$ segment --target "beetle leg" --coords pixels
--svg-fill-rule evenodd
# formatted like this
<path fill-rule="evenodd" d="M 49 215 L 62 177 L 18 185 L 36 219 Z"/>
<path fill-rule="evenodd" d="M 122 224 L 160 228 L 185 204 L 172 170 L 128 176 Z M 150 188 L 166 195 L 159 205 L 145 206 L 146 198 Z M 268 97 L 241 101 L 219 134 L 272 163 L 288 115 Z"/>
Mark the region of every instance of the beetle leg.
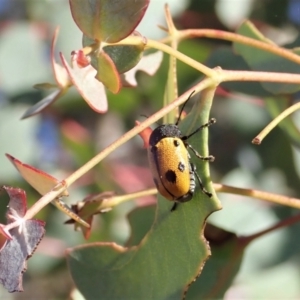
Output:
<path fill-rule="evenodd" d="M 175 201 L 170 211 L 172 212 L 176 210 L 178 203 L 176 202 Z"/>
<path fill-rule="evenodd" d="M 202 192 L 210 198 L 212 197 L 212 193 L 209 192 L 205 189 L 201 179 L 200 178 L 196 171 L 196 167 L 195 165 L 191 163 L 191 168 L 194 173 L 195 174 L 197 178 Z"/>
<path fill-rule="evenodd" d="M 187 147 L 192 150 L 195 155 L 200 159 L 206 161 L 213 162 L 215 159 L 215 157 L 211 155 L 210 155 L 206 157 L 200 155 L 191 145 L 187 143 L 186 145 L 185 143 L 186 147 Z"/>

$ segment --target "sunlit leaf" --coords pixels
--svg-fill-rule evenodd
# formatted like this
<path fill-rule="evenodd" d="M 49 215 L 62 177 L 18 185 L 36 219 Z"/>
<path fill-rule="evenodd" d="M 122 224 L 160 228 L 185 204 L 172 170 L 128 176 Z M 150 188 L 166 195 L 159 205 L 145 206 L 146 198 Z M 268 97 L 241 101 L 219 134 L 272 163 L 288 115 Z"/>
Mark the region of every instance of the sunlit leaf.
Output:
<path fill-rule="evenodd" d="M 8 154 L 5 155 L 16 168 L 24 179 L 36 190 L 42 195 L 46 194 L 47 193 L 59 183 L 60 183 L 60 181 L 47 173 L 34 167 L 27 164 L 23 163 L 19 160 Z M 66 189 L 62 194 L 62 196 L 68 196 L 68 193 Z"/>
<path fill-rule="evenodd" d="M 62 54 L 60 54 L 62 62 L 66 69 L 74 85 L 77 89 L 80 94 L 91 108 L 97 112 L 102 113 L 106 112 L 108 107 L 107 104 L 107 99 L 105 89 L 102 83 L 95 79 L 97 72 L 91 65 L 86 66 L 88 67 L 80 68 L 76 63 L 75 59 L 72 69 L 67 62 Z"/>
<path fill-rule="evenodd" d="M 120 77 L 117 70 L 115 65 L 111 58 L 106 53 L 102 51 L 103 52 L 100 52 L 97 58 L 98 62 L 98 66 L 96 78 L 101 82 L 112 92 L 115 93 L 119 92 L 121 85 Z"/>
<path fill-rule="evenodd" d="M 88 36 L 99 41 L 104 41 L 110 43 L 114 43 L 123 39 L 133 32 L 141 20 L 144 15 L 149 3 L 149 0 L 124 0 L 120 1 L 110 0 L 97 0 L 91 1 L 73 0 L 69 0 L 72 14 L 74 21 L 83 33 Z"/>
<path fill-rule="evenodd" d="M 163 53 L 161 51 L 157 51 L 157 52 L 147 55 L 143 56 L 142 58 L 135 67 L 131 69 L 127 72 L 121 75 L 121 77 L 123 85 L 130 86 L 137 86 L 136 75 L 137 72 L 140 71 L 144 72 L 151 76 L 155 74 L 160 66 L 162 62 L 163 57 Z"/>
<path fill-rule="evenodd" d="M 58 26 L 55 31 L 52 39 L 51 48 L 51 60 L 54 77 L 56 81 L 58 86 L 62 89 L 64 89 L 70 85 L 71 83 L 69 79 L 68 74 L 65 68 L 58 64 L 55 60 L 55 47 L 58 36 L 59 30 Z"/>

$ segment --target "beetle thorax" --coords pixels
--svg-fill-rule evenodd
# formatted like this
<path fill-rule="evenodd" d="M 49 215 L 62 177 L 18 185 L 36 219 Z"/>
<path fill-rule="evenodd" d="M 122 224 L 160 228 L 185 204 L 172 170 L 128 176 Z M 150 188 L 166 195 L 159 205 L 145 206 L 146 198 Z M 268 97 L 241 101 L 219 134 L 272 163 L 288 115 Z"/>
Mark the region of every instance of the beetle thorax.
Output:
<path fill-rule="evenodd" d="M 150 146 L 154 146 L 155 145 L 162 139 L 168 137 L 177 137 L 181 139 L 182 135 L 182 134 L 178 126 L 174 124 L 166 124 L 158 126 L 156 129 L 155 128 L 151 135 L 149 141 Z"/>

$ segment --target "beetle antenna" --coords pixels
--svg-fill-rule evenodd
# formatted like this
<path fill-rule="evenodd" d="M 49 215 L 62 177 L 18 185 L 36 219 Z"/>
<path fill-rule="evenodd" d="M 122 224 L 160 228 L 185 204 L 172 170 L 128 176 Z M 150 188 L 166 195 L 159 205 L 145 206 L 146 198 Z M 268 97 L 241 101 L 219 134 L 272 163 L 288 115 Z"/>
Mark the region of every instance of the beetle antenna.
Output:
<path fill-rule="evenodd" d="M 188 98 L 183 105 L 181 109 L 177 120 L 175 124 L 177 126 L 179 123 L 181 116 L 181 115 L 186 104 L 190 99 L 195 92 L 195 89 L 189 96 Z"/>
<path fill-rule="evenodd" d="M 216 123 L 216 119 L 215 118 L 211 118 L 208 122 L 199 127 L 193 132 L 190 134 L 186 136 L 182 137 L 182 140 L 186 140 L 188 139 L 195 134 L 201 130 L 212 125 L 212 124 Z"/>

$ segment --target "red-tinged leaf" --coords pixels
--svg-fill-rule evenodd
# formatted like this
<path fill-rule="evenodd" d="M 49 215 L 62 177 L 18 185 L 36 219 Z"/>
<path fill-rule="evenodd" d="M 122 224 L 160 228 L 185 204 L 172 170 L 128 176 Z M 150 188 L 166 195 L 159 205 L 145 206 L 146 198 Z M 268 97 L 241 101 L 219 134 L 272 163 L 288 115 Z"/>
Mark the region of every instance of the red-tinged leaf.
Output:
<path fill-rule="evenodd" d="M 27 164 L 25 164 L 20 161 L 12 156 L 8 154 L 6 154 L 7 157 L 16 168 L 25 180 L 35 189 L 42 195 L 46 194 L 48 192 L 59 183 L 62 182 L 60 181 L 54 177 L 42 171 Z M 60 195 L 64 196 L 68 196 L 68 191 L 66 190 Z"/>
<path fill-rule="evenodd" d="M 0 224 L 0 253 L 5 246 L 8 240 L 12 240 L 13 238 L 10 233 L 7 229 L 4 224 Z"/>
<path fill-rule="evenodd" d="M 77 89 L 80 94 L 91 108 L 97 112 L 101 113 L 105 113 L 108 107 L 107 103 L 107 99 L 105 91 L 104 85 L 95 78 L 97 71 L 93 67 L 89 65 L 84 68 L 80 68 L 76 63 L 76 58 L 73 64 L 73 68 L 70 67 L 62 54 L 60 54 L 62 62 L 68 73 L 72 82 Z"/>
<path fill-rule="evenodd" d="M 10 199 L 9 206 L 10 210 L 12 211 L 19 216 L 22 217 L 26 214 L 27 208 L 26 194 L 24 190 L 17 188 L 15 188 L 4 186 L 1 188 L 4 189 L 8 194 Z"/>
<path fill-rule="evenodd" d="M 54 33 L 51 46 L 51 59 L 52 67 L 54 75 L 56 81 L 58 86 L 62 89 L 63 89 L 71 85 L 71 84 L 67 71 L 60 65 L 55 61 L 55 55 L 54 50 L 56 43 L 59 31 L 59 28 L 57 27 Z"/>
<path fill-rule="evenodd" d="M 12 237 L 9 232 L 5 227 L 3 224 L 0 224 L 1 242 L 1 248 L 0 246 L 1 250 L 3 246 L 3 241 L 2 237 L 4 237 L 5 241 L 8 239 L 11 240 L 12 238 Z"/>
<path fill-rule="evenodd" d="M 149 139 L 151 134 L 153 130 L 149 127 L 147 127 L 147 128 L 140 132 L 139 134 L 142 139 L 144 143 L 144 146 L 143 146 L 146 150 L 149 146 Z M 137 126 L 141 124 L 140 123 L 139 121 L 135 121 L 135 123 Z"/>
<path fill-rule="evenodd" d="M 99 41 L 104 41 L 110 43 L 114 43 L 123 39 L 133 32 L 141 20 L 144 15 L 149 3 L 149 0 L 124 0 L 120 1 L 104 0 L 85 1 L 79 0 L 69 0 L 73 19 L 82 32 L 88 36 Z"/>
<path fill-rule="evenodd" d="M 12 156 L 8 154 L 6 155 L 27 182 L 42 195 L 46 194 L 54 188 L 58 183 L 62 184 L 65 182 L 60 181 L 48 174 L 40 170 L 29 165 L 23 163 Z M 52 203 L 60 210 L 81 224 L 81 225 L 89 227 L 89 225 L 74 213 L 60 198 L 56 198 Z M 67 189 L 59 196 L 69 196 Z"/>
<path fill-rule="evenodd" d="M 32 106 L 27 110 L 26 111 L 21 118 L 21 119 L 25 119 L 34 115 L 38 114 L 61 97 L 61 95 L 65 93 L 65 90 L 59 90 L 61 89 L 53 91 L 51 94 L 50 94 L 34 105 Z"/>
<path fill-rule="evenodd" d="M 31 257 L 35 250 L 38 244 L 41 240 L 44 235 L 45 231 L 43 227 L 44 223 L 36 220 L 27 220 L 23 226 L 23 230 L 20 235 L 18 228 L 14 228 L 10 231 L 13 238 L 12 240 L 8 240 L 5 246 L 0 253 L 0 281 L 6 289 L 10 292 L 18 292 L 23 291 L 22 282 L 22 274 L 26 271 L 27 263 L 26 261 Z"/>
<path fill-rule="evenodd" d="M 60 210 L 66 214 L 70 217 L 75 221 L 79 223 L 79 224 L 88 228 L 90 228 L 90 224 L 89 224 L 86 222 L 75 213 L 66 203 L 61 200 L 61 198 L 57 198 L 51 203 L 53 204 Z"/>
<path fill-rule="evenodd" d="M 162 62 L 163 57 L 163 53 L 161 51 L 157 51 L 157 52 L 144 56 L 138 63 L 136 66 L 129 71 L 123 74 L 122 73 L 121 79 L 124 86 L 137 86 L 137 82 L 135 76 L 138 71 L 142 71 L 146 73 L 151 76 L 152 76 L 156 73 Z"/>
<path fill-rule="evenodd" d="M 121 87 L 121 82 L 119 74 L 115 65 L 113 61 L 110 57 L 109 55 L 102 51 L 98 55 L 98 71 L 96 77 L 99 81 L 103 83 L 105 87 L 109 89 L 112 93 L 118 93 Z"/>
<path fill-rule="evenodd" d="M 4 233 L 3 227 L 4 228 L 2 224 L 1 223 L 0 230 L 0 253 L 1 251 L 5 246 L 7 242 L 7 240 L 12 239 L 12 237 L 8 238 L 5 236 L 8 234 Z"/>
<path fill-rule="evenodd" d="M 44 222 L 37 220 L 24 220 L 23 217 L 27 210 L 27 203 L 25 191 L 17 188 L 7 187 L 6 186 L 2 188 L 6 190 L 10 198 L 7 214 L 6 214 L 8 223 L 11 223 L 17 220 L 20 220 L 20 227 L 15 227 L 10 229 L 11 239 L 6 241 L 6 243 L 0 252 L 0 281 L 9 292 L 23 291 L 22 282 L 22 274 L 26 271 L 27 261 L 33 254 L 37 246 L 43 237 L 45 232 L 44 228 L 45 224 Z"/>
<path fill-rule="evenodd" d="M 86 240 L 89 238 L 91 231 L 91 226 L 93 219 L 94 215 L 105 213 L 111 210 L 110 204 L 115 200 L 113 199 L 114 193 L 112 192 L 102 192 L 104 193 L 95 194 L 87 196 L 82 202 L 78 202 L 76 205 L 72 205 L 72 209 L 78 216 L 89 224 L 90 228 L 85 227 L 87 226 L 82 226 L 78 223 L 71 219 L 65 222 L 67 224 L 74 224 L 76 230 L 80 227 Z"/>

